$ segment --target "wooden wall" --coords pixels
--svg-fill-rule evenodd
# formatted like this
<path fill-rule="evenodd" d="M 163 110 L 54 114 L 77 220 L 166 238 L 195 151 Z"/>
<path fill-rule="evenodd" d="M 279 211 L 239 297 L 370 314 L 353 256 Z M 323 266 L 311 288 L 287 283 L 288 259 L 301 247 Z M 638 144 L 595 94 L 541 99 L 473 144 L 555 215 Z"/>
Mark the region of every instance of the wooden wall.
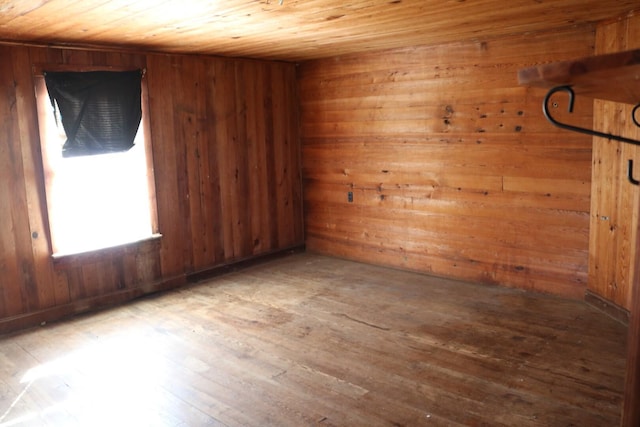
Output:
<path fill-rule="evenodd" d="M 183 283 L 190 274 L 303 244 L 302 213 L 295 66 L 291 64 L 198 56 L 152 55 L 53 49 L 19 46 L 0 46 L 0 332 L 19 326 L 43 321 Z M 160 240 L 72 258 L 54 266 L 49 249 L 34 88 L 32 78 L 32 65 L 45 63 L 102 66 L 133 66 L 147 68 L 151 132 L 155 173 Z"/>
<path fill-rule="evenodd" d="M 309 250 L 438 275 L 537 290 L 581 298 L 586 288 L 587 276 L 591 165 L 591 138 L 553 128 L 542 116 L 541 103 L 546 91 L 517 86 L 517 69 L 541 63 L 593 55 L 594 27 L 581 27 L 564 31 L 469 43 L 400 49 L 313 61 L 301 64 L 298 77 L 301 102 L 301 123 L 306 243 Z M 576 125 L 591 126 L 593 102 L 578 102 L 571 118 Z M 353 203 L 348 203 L 348 193 L 353 192 Z"/>
<path fill-rule="evenodd" d="M 594 138 L 590 252 L 589 273 L 589 291 L 622 308 L 629 309 L 636 253 L 636 246 L 639 198 L 640 190 L 626 181 L 628 159 L 634 160 L 634 175 L 637 180 L 640 176 L 640 147 L 599 138 Z M 602 54 L 640 48 L 640 15 L 635 14 L 600 24 L 596 32 L 596 54 Z M 631 113 L 633 106 L 609 101 L 595 100 L 593 128 L 614 134 L 622 135 L 640 140 L 640 130 L 631 122 Z"/>

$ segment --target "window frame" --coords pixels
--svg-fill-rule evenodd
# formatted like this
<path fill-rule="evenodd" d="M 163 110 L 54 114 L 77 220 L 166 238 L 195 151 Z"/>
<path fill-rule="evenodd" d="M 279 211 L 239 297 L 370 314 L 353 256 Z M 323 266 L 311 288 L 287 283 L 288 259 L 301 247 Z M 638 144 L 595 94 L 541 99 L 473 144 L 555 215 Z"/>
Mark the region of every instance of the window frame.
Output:
<path fill-rule="evenodd" d="M 143 129 L 149 203 L 149 209 L 151 228 L 151 234 L 147 237 L 131 242 L 126 242 L 117 245 L 70 254 L 54 252 L 52 226 L 49 220 L 50 216 L 48 196 L 51 192 L 50 183 L 46 175 L 52 170 L 51 163 L 44 148 L 46 134 L 46 116 L 50 100 L 44 77 L 44 70 L 51 71 L 85 72 L 96 71 L 127 71 L 138 70 L 142 67 L 128 66 L 93 66 L 69 64 L 33 64 L 32 75 L 36 101 L 36 110 L 39 134 L 38 139 L 42 163 L 42 184 L 44 189 L 46 216 L 48 225 L 47 230 L 49 251 L 55 264 L 67 264 L 70 260 L 89 259 L 101 252 L 117 252 L 121 249 L 126 250 L 133 245 L 145 244 L 151 240 L 156 240 L 162 236 L 159 232 L 157 203 L 151 129 L 149 113 L 149 100 L 146 71 L 144 67 L 141 82 L 141 102 L 142 116 L 140 125 Z"/>

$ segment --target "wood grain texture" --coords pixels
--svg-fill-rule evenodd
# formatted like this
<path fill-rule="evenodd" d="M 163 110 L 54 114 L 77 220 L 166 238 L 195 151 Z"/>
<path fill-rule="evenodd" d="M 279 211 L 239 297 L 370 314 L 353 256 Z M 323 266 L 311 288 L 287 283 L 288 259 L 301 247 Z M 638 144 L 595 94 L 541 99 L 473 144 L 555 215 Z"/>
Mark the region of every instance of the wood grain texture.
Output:
<path fill-rule="evenodd" d="M 622 427 L 632 427 L 640 425 L 640 277 L 637 273 L 640 269 L 640 257 L 636 256 L 634 260 L 634 272 L 633 285 L 631 288 L 631 313 L 627 337 L 627 352 L 626 375 L 624 392 L 623 409 L 621 424 Z M 635 247 L 636 253 L 640 250 L 640 239 L 636 239 Z M 636 223 L 636 233 L 640 232 L 640 221 Z"/>
<path fill-rule="evenodd" d="M 0 46 L 0 91 L 7 95 L 0 98 L 0 182 L 0 320 L 32 315 L 48 309 L 76 304 L 136 289 L 157 289 L 156 283 L 184 283 L 186 275 L 303 244 L 301 184 L 298 149 L 297 99 L 294 64 L 229 59 L 201 56 L 155 55 L 14 46 Z M 152 147 L 160 241 L 58 261 L 55 266 L 51 256 L 38 134 L 38 126 L 32 69 L 45 64 L 83 67 L 146 67 Z M 51 310 L 52 315 L 66 310 Z M 249 79 L 252 86 L 244 86 Z"/>
<path fill-rule="evenodd" d="M 631 284 L 634 278 L 636 248 L 639 196 L 638 187 L 632 185 L 626 180 L 628 159 L 634 160 L 636 177 L 640 160 L 640 152 L 637 146 L 610 141 L 600 138 L 594 138 L 590 245 L 589 272 L 589 290 L 626 309 L 630 309 L 631 293 Z M 640 16 L 632 16 L 627 18 L 601 24 L 596 30 L 596 53 L 610 53 L 640 48 Z M 594 117 L 593 128 L 606 132 L 640 140 L 640 130 L 631 121 L 632 105 L 603 100 L 597 100 L 594 104 Z"/>
<path fill-rule="evenodd" d="M 577 95 L 582 95 L 594 98 L 626 103 L 634 106 L 640 102 L 640 90 L 637 83 L 640 82 L 640 49 L 617 52 L 607 53 L 599 53 L 593 56 L 567 61 L 561 61 L 520 70 L 518 74 L 519 83 L 523 85 L 534 86 L 549 88 L 565 85 L 571 85 Z"/>
<path fill-rule="evenodd" d="M 623 354 L 625 327 L 582 302 L 494 286 L 484 286 L 367 265 L 307 253 L 292 256 L 114 309 L 0 338 L 0 409 L 7 424 L 20 419 L 33 424 L 129 425 L 302 426 L 546 426 L 616 426 L 619 421 L 624 369 Z"/>
<path fill-rule="evenodd" d="M 631 299 L 631 313 L 627 338 L 627 353 L 626 376 L 624 392 L 623 411 L 621 426 L 626 427 L 632 427 L 640 425 L 640 280 L 635 273 L 632 290 Z M 640 257 L 635 257 L 635 272 L 640 271 Z M 640 240 L 637 240 L 635 245 L 636 251 L 640 251 Z"/>
<path fill-rule="evenodd" d="M 613 147 L 610 143 L 594 138 L 593 202 L 601 210 L 608 203 L 616 221 L 615 226 L 606 231 L 602 226 L 592 229 L 590 247 L 590 289 L 607 299 L 623 305 L 630 311 L 630 316 L 627 343 L 627 358 L 624 400 L 621 427 L 632 427 L 640 425 L 640 276 L 639 237 L 638 228 L 640 224 L 640 201 L 638 188 L 628 183 L 624 177 L 628 159 L 634 160 L 636 165 L 640 159 L 638 147 L 623 144 Z M 596 50 L 601 53 L 616 52 L 640 47 L 640 15 L 630 15 L 598 26 L 596 36 Z M 594 108 L 594 126 L 605 126 L 612 132 L 640 139 L 640 133 L 630 120 L 631 107 L 612 102 L 598 101 Z M 599 220 L 592 215 L 592 225 Z M 611 257 L 611 251 L 618 257 Z"/>
<path fill-rule="evenodd" d="M 301 64 L 299 76 L 303 154 L 306 242 L 310 250 L 440 275 L 550 292 L 582 298 L 586 287 L 589 225 L 591 138 L 559 131 L 544 121 L 540 108 L 544 90 L 519 87 L 515 76 L 520 68 L 557 59 L 585 56 L 592 52 L 593 32 L 581 28 L 559 34 L 509 38 L 497 41 L 410 48 L 313 61 Z M 588 127 L 592 121 L 592 101 L 576 104 L 574 120 Z M 347 192 L 353 192 L 353 203 L 348 203 Z"/>
<path fill-rule="evenodd" d="M 21 173 L 22 159 L 19 132 L 17 128 L 17 121 L 13 120 L 16 109 L 16 90 L 13 77 L 13 67 L 10 61 L 3 61 L 0 67 L 0 91 L 5 95 L 3 100 L 0 104 L 0 128 L 2 143 L 0 147 L 0 199 L 4 201 L 0 205 L 0 216 L 7 229 L 0 233 L 0 249 L 3 262 L 0 265 L 0 276 L 3 283 L 1 287 L 2 293 L 2 312 L 6 315 L 15 314 L 28 304 L 25 287 L 27 286 L 22 273 L 20 264 L 31 265 L 28 259 L 20 259 L 27 255 L 24 251 L 24 244 L 18 252 L 16 245 L 16 238 L 25 236 L 16 236 L 16 232 L 29 233 L 28 227 L 24 222 L 24 216 L 20 215 L 14 220 L 18 223 L 14 226 L 13 221 L 16 214 L 27 209 L 24 199 L 24 191 L 21 198 L 19 180 L 17 174 Z M 11 48 L 2 47 L 0 51 L 4 58 L 11 54 Z M 19 168 L 17 173 L 13 172 L 15 167 Z"/>
<path fill-rule="evenodd" d="M 347 3 L 339 0 L 228 0 L 219 3 L 208 0 L 189 0 L 188 5 L 177 1 L 141 2 L 133 0 L 49 0 L 45 1 L 5 0 L 0 8 L 0 39 L 11 41 L 29 41 L 90 46 L 114 46 L 175 53 L 194 53 L 298 61 L 383 49 L 494 39 L 519 34 L 529 34 L 592 24 L 638 8 L 637 0 L 557 0 L 551 1 L 511 0 L 507 8 L 501 0 L 454 1 L 429 0 L 396 0 L 386 1 L 352 0 Z"/>

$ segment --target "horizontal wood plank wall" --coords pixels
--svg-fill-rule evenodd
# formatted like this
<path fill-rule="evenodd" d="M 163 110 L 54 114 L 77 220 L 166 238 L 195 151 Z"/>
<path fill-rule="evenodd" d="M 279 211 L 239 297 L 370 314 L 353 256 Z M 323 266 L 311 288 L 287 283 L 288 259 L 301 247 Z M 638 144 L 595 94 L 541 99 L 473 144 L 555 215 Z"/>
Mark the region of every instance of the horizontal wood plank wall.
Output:
<path fill-rule="evenodd" d="M 636 146 L 594 137 L 590 249 L 589 272 L 589 291 L 625 309 L 630 309 L 631 289 L 635 264 L 639 198 L 640 190 L 626 180 L 628 159 L 634 160 L 634 173 L 636 180 L 640 175 L 640 149 Z M 596 31 L 596 54 L 602 54 L 640 48 L 640 15 L 631 15 L 627 18 L 599 24 Z M 640 140 L 640 131 L 631 120 L 631 113 L 633 106 L 604 100 L 596 100 L 594 107 L 594 128 L 610 133 L 621 135 Z"/>
<path fill-rule="evenodd" d="M 0 220 L 0 332 L 21 324 L 19 319 L 31 316 L 43 320 L 93 307 L 101 301 L 118 301 L 152 290 L 184 283 L 187 275 L 303 244 L 302 212 L 297 113 L 298 103 L 294 64 L 200 56 L 152 55 L 14 46 L 0 46 Z M 133 66 L 147 69 L 151 129 L 161 241 L 152 241 L 114 251 L 106 250 L 95 256 L 80 256 L 55 267 L 51 258 L 32 72 L 32 64 L 75 64 L 81 66 Z"/>
<path fill-rule="evenodd" d="M 540 110 L 545 91 L 517 86 L 517 69 L 541 63 L 593 55 L 594 27 L 582 27 L 560 32 L 516 37 L 496 41 L 409 48 L 305 62 L 299 70 L 306 241 L 309 250 L 439 275 L 536 290 L 583 298 L 587 277 L 591 163 L 591 138 L 556 129 L 547 123 Z M 570 120 L 583 127 L 592 125 L 592 102 L 578 102 Z M 353 203 L 347 200 L 352 191 Z"/>

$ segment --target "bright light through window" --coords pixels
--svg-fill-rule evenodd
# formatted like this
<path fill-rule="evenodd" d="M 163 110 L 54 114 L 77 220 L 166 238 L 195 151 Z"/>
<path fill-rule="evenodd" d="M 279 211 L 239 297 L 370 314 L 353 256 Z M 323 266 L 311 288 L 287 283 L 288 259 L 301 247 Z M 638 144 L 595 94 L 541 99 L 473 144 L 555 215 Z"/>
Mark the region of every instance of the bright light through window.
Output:
<path fill-rule="evenodd" d="M 129 243 L 153 236 L 152 214 L 143 122 L 139 128 L 134 147 L 128 151 L 119 153 L 72 157 L 62 157 L 62 146 L 67 140 L 59 120 L 55 120 L 53 109 L 49 101 L 44 79 L 37 86 L 41 138 L 47 191 L 47 202 L 53 249 L 54 254 L 58 255 L 79 253 Z"/>

